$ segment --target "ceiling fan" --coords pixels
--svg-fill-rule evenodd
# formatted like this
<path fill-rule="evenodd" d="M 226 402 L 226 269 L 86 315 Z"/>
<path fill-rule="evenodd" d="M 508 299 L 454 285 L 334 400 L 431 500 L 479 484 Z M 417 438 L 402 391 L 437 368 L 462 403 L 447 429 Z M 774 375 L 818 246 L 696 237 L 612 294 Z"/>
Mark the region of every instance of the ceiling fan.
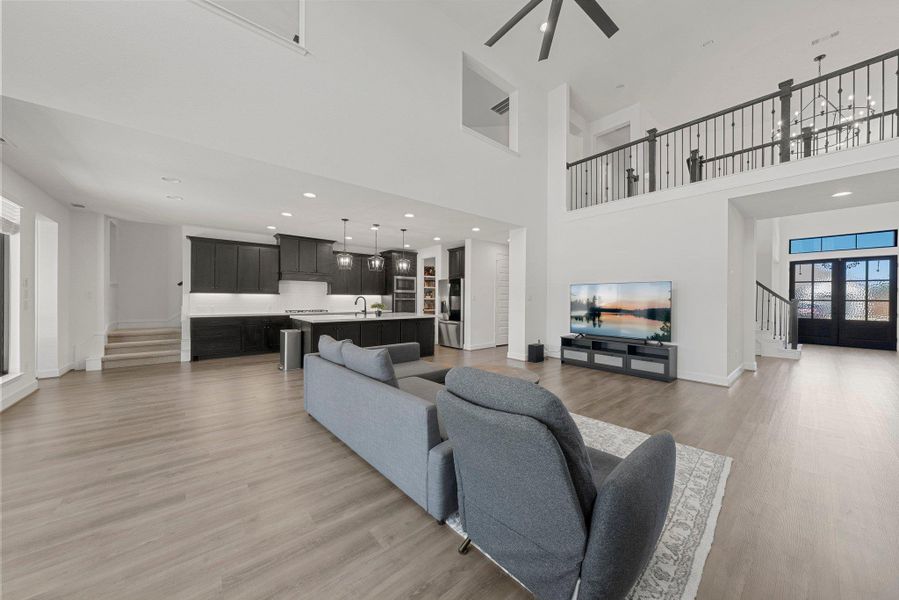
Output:
<path fill-rule="evenodd" d="M 617 32 L 619 28 L 599 5 L 596 0 L 574 0 L 581 8 L 605 34 L 609 39 Z M 548 18 L 545 29 L 540 27 L 544 34 L 538 62 L 548 58 L 563 0 L 552 0 Z M 491 47 L 544 0 L 531 0 L 520 10 L 491 37 L 485 44 Z"/>

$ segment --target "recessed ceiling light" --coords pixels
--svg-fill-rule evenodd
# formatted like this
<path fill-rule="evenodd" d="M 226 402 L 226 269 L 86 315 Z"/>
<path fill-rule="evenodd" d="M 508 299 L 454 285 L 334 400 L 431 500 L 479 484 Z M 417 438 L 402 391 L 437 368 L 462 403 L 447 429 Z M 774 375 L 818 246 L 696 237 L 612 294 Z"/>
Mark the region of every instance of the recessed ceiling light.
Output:
<path fill-rule="evenodd" d="M 548 22 L 543 22 L 540 26 L 539 28 L 540 32 L 545 32 L 548 27 Z"/>
<path fill-rule="evenodd" d="M 414 218 L 415 215 L 412 213 L 407 213 L 403 215 L 405 216 L 403 217 L 410 218 Z"/>
<path fill-rule="evenodd" d="M 347 240 L 351 240 L 353 239 L 352 236 L 345 236 L 346 241 Z"/>
<path fill-rule="evenodd" d="M 304 197 L 309 198 L 316 198 L 316 194 L 311 192 L 307 192 L 303 194 Z"/>
<path fill-rule="evenodd" d="M 841 192 L 833 193 L 832 197 L 841 197 L 850 195 L 853 193 L 850 191 L 845 191 Z"/>
<path fill-rule="evenodd" d="M 374 225 L 370 227 L 370 230 L 374 231 L 378 231 L 379 229 L 379 227 L 375 225 Z"/>
<path fill-rule="evenodd" d="M 404 248 L 409 248 L 412 246 L 409 244 L 404 244 Z"/>
<path fill-rule="evenodd" d="M 285 217 L 291 217 L 293 216 L 292 213 L 288 212 L 282 212 L 281 215 Z"/>
<path fill-rule="evenodd" d="M 170 200 L 179 201 L 183 200 L 183 198 L 182 196 L 174 195 L 166 195 L 166 198 Z"/>
<path fill-rule="evenodd" d="M 86 208 L 86 206 L 82 204 L 78 203 L 71 203 L 71 206 L 75 208 L 81 209 Z"/>
<path fill-rule="evenodd" d="M 511 239 L 509 238 L 507 238 L 506 242 L 509 243 L 510 243 Z"/>
<path fill-rule="evenodd" d="M 433 241 L 439 241 L 442 239 L 439 237 L 435 237 L 434 236 Z"/>
<path fill-rule="evenodd" d="M 270 225 L 266 227 L 268 228 L 266 229 L 272 230 L 276 230 L 276 227 L 271 225 Z"/>
<path fill-rule="evenodd" d="M 473 227 L 472 230 L 474 232 L 479 232 L 480 230 L 480 228 L 478 227 Z"/>
<path fill-rule="evenodd" d="M 161 177 L 162 181 L 175 184 L 181 183 L 181 179 L 173 177 Z"/>

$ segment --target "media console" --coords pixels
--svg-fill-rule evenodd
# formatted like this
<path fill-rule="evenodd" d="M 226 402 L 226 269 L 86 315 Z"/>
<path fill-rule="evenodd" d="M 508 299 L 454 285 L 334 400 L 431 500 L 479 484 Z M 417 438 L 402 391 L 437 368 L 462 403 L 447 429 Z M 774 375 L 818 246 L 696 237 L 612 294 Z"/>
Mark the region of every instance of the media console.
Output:
<path fill-rule="evenodd" d="M 560 355 L 563 363 L 671 382 L 677 378 L 677 347 L 673 345 L 653 345 L 638 341 L 589 337 L 580 337 L 570 334 L 561 337 L 561 348 Z"/>

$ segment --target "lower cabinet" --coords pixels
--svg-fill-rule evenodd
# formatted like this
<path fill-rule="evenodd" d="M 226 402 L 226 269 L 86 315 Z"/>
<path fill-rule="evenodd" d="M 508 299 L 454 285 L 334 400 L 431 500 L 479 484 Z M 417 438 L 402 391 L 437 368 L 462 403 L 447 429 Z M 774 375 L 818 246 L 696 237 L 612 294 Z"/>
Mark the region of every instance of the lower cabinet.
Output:
<path fill-rule="evenodd" d="M 398 320 L 372 320 L 349 322 L 315 323 L 305 322 L 297 326 L 304 331 L 304 354 L 318 352 L 318 338 L 323 335 L 328 335 L 337 340 L 349 339 L 356 345 L 367 347 L 407 342 L 419 342 L 421 349 L 421 356 L 431 356 L 434 352 L 434 318 L 413 318 Z"/>
<path fill-rule="evenodd" d="M 245 317 L 204 317 L 190 319 L 191 337 L 191 360 L 226 357 L 273 352 L 278 352 L 280 348 L 280 330 L 292 328 L 291 319 L 286 316 L 249 316 Z"/>

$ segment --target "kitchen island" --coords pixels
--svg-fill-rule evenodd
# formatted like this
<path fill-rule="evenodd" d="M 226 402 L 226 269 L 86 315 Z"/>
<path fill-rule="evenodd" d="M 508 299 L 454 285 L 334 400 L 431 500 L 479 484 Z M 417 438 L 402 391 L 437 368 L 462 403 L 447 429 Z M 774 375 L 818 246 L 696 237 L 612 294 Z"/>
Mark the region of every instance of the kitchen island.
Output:
<path fill-rule="evenodd" d="M 303 331 L 303 354 L 318 352 L 318 340 L 321 335 L 328 335 L 338 340 L 348 339 L 358 346 L 366 347 L 405 342 L 419 342 L 421 357 L 432 356 L 434 352 L 434 316 L 411 313 L 385 313 L 379 317 L 372 313 L 365 317 L 361 315 L 303 315 L 293 316 L 294 327 Z"/>

